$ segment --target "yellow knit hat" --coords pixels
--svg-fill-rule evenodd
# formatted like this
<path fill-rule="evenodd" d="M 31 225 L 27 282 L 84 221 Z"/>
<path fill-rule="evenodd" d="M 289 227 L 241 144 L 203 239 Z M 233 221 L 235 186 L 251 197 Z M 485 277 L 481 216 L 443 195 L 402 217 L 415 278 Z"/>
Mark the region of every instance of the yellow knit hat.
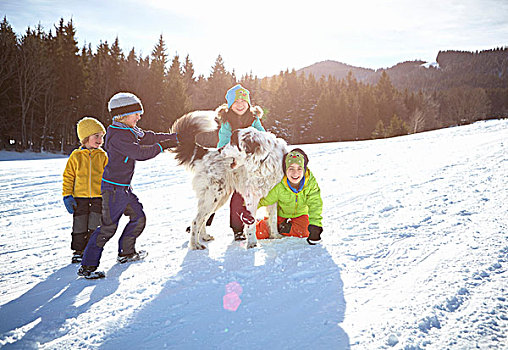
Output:
<path fill-rule="evenodd" d="M 83 117 L 77 124 L 77 134 L 80 141 L 81 142 L 87 137 L 100 132 L 107 133 L 102 123 L 96 119 L 91 117 Z"/>

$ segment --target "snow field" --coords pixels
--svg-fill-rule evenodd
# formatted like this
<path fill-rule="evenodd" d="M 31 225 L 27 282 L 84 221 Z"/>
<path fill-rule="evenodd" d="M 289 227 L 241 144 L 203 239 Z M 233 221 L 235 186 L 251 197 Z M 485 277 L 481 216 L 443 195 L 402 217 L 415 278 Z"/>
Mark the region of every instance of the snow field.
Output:
<path fill-rule="evenodd" d="M 164 153 L 154 159 L 138 163 L 132 184 L 147 213 L 147 225 L 136 246 L 149 252 L 146 260 L 124 265 L 115 263 L 118 234 L 108 243 L 100 263 L 107 275 L 105 280 L 93 281 L 76 278 L 77 265 L 71 265 L 70 235 L 72 219 L 63 206 L 61 195 L 61 177 L 67 157 L 23 154 L 0 152 L 0 251 L 0 348 L 65 349 L 69 348 L 104 349 L 132 348 L 209 349 L 243 348 L 320 349 L 506 349 L 508 329 L 508 194 L 508 120 L 497 120 L 390 139 L 358 142 L 300 145 L 309 155 L 310 166 L 320 185 L 324 202 L 324 229 L 322 246 L 310 246 L 298 238 L 260 241 L 257 248 L 246 250 L 241 243 L 232 241 L 227 206 L 219 210 L 209 231 L 215 238 L 205 251 L 188 251 L 186 228 L 194 216 L 196 202 L 187 171 L 177 166 L 171 154 Z"/>

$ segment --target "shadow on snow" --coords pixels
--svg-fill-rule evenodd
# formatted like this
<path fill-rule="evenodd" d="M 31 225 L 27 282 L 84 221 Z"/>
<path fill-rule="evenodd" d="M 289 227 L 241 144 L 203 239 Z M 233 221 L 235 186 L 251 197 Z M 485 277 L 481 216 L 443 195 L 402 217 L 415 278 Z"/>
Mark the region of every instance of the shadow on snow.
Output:
<path fill-rule="evenodd" d="M 77 317 L 88 310 L 97 302 L 112 294 L 119 288 L 119 277 L 126 267 L 117 264 L 109 271 L 107 280 L 93 281 L 77 278 L 76 273 L 78 265 L 68 265 L 56 271 L 47 278 L 19 297 L 5 304 L 0 307 L 0 340 L 8 343 L 2 348 L 37 348 L 39 344 L 44 344 L 62 336 L 69 332 L 69 327 L 65 326 L 66 321 Z"/>
<path fill-rule="evenodd" d="M 286 238 L 281 240 L 265 241 L 258 248 L 246 250 L 236 242 L 229 245 L 223 257 L 213 259 L 209 257 L 209 250 L 188 252 L 177 275 L 169 279 L 158 296 L 142 308 L 125 327 L 110 335 L 100 348 L 105 349 L 126 348 L 135 344 L 150 349 L 154 348 L 251 349 L 284 348 L 292 349 L 309 348 L 349 349 L 349 338 L 339 324 L 344 320 L 345 303 L 340 270 L 324 246 L 309 246 L 304 240 L 296 238 Z M 236 311 L 226 310 L 223 299 L 227 292 L 226 286 L 234 286 L 241 302 Z M 302 256 L 310 258 L 301 261 Z"/>

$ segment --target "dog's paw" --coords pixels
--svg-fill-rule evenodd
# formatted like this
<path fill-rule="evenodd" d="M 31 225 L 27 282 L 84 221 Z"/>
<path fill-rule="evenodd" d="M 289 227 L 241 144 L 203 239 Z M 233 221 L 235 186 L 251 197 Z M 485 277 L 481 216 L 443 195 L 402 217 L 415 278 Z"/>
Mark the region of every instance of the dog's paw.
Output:
<path fill-rule="evenodd" d="M 280 234 L 278 232 L 276 233 L 270 233 L 269 238 L 272 239 L 280 239 L 284 237 L 284 236 Z"/>
<path fill-rule="evenodd" d="M 251 242 L 247 244 L 247 249 L 253 248 L 257 247 L 257 242 Z"/>
<path fill-rule="evenodd" d="M 189 245 L 189 248 L 192 250 L 202 250 L 206 249 L 206 246 L 200 243 L 193 243 Z"/>
<path fill-rule="evenodd" d="M 213 241 L 214 239 L 214 237 L 208 234 L 206 234 L 202 236 L 202 238 L 203 240 L 208 242 L 209 241 Z"/>

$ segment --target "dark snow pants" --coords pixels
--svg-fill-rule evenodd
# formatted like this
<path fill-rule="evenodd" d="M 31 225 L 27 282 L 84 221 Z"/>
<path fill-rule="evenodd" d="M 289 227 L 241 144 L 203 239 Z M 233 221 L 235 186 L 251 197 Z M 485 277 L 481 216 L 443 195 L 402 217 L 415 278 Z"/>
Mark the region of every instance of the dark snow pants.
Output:
<path fill-rule="evenodd" d="M 98 266 L 105 245 L 113 236 L 117 229 L 119 221 L 122 215 L 129 216 L 130 220 L 125 227 L 119 240 L 118 255 L 128 255 L 135 252 L 135 244 L 137 237 L 143 232 L 146 222 L 146 217 L 141 203 L 130 187 L 119 186 L 103 183 L 102 190 L 102 225 L 96 229 L 90 238 L 83 255 L 82 265 L 91 266 Z"/>
<path fill-rule="evenodd" d="M 71 249 L 75 251 L 84 251 L 90 236 L 101 223 L 101 213 L 102 201 L 101 197 L 87 198 L 76 197 L 75 199 L 77 204 L 73 216 L 72 238 L 71 245 Z"/>

